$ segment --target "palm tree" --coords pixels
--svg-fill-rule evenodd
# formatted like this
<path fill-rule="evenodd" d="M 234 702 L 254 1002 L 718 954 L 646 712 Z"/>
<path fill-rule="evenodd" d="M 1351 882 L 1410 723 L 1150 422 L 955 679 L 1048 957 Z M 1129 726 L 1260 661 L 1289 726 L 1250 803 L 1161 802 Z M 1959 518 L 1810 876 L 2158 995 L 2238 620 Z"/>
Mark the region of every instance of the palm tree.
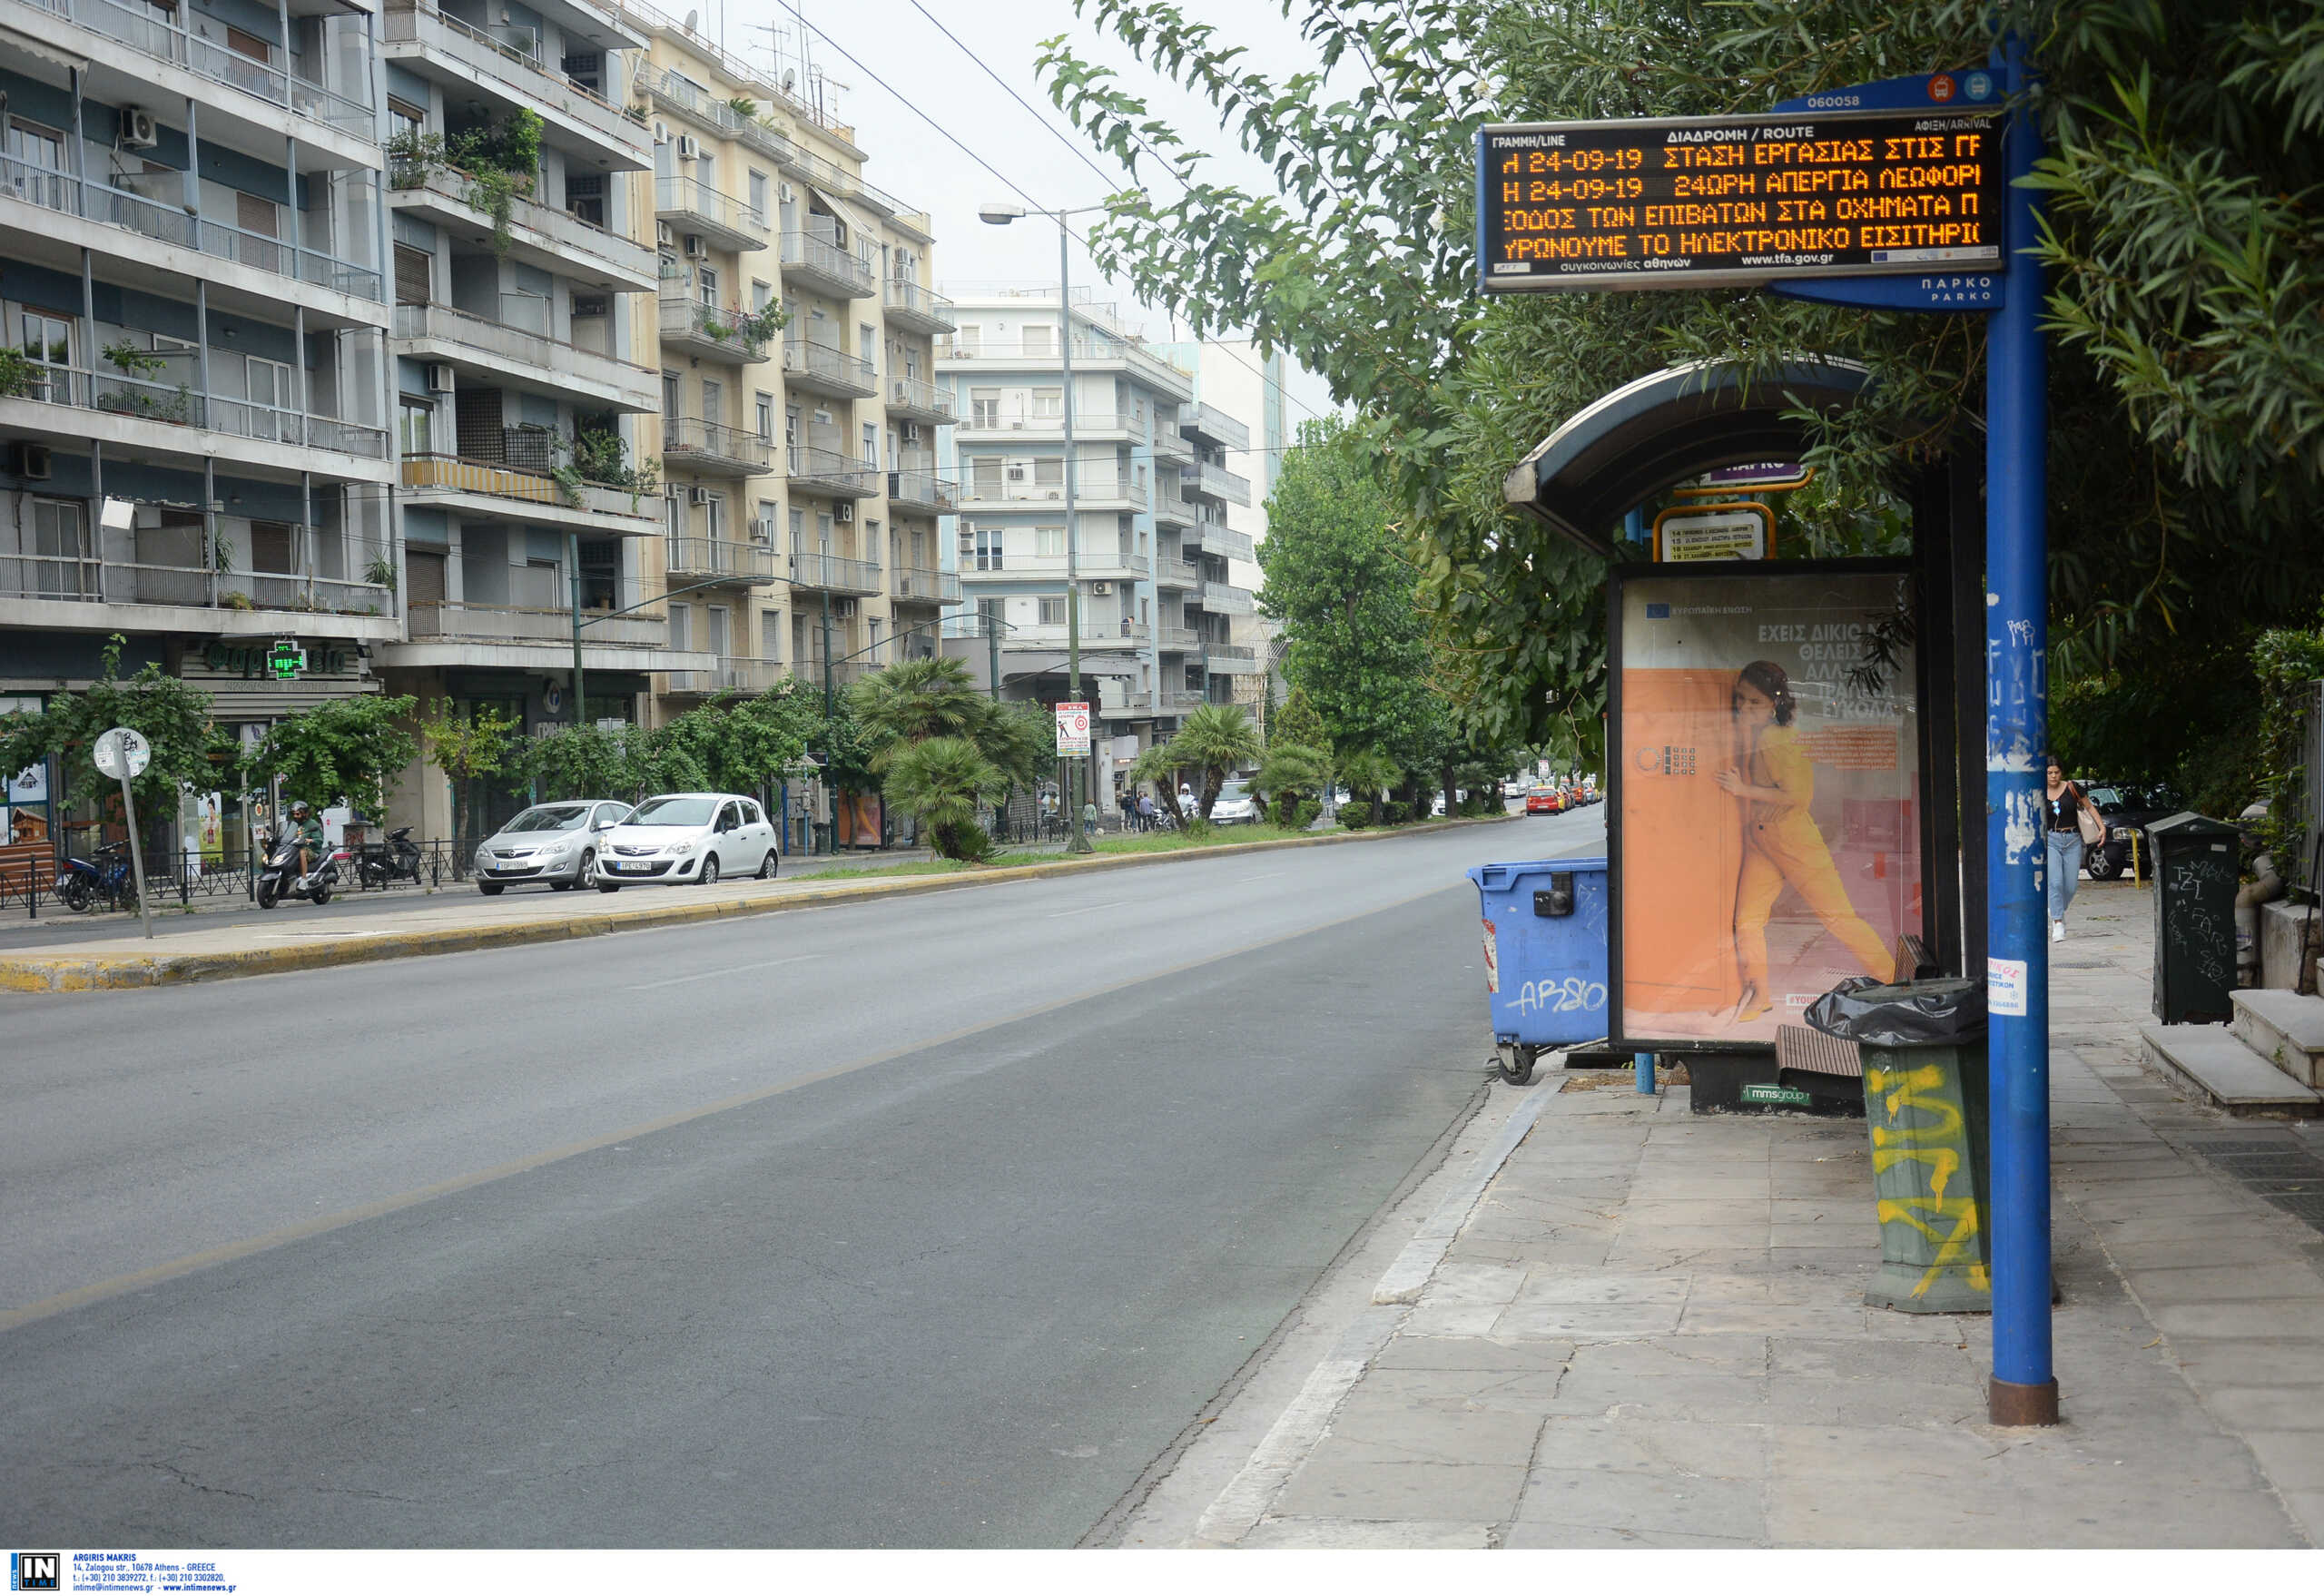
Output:
<path fill-rule="evenodd" d="M 894 747 L 885 773 L 884 789 L 888 801 L 912 816 L 925 828 L 937 852 L 947 859 L 974 861 L 988 856 L 990 840 L 976 819 L 983 804 L 1008 786 L 1005 776 L 968 737 L 935 736 Z"/>
<path fill-rule="evenodd" d="M 1177 734 L 1166 745 L 1174 764 L 1200 769 L 1203 778 L 1199 799 L 1199 815 L 1206 823 L 1225 780 L 1235 768 L 1258 763 L 1264 753 L 1264 742 L 1239 705 L 1229 704 L 1206 704 L 1187 714 Z"/>
<path fill-rule="evenodd" d="M 1320 749 L 1280 740 L 1267 743 L 1265 760 L 1252 784 L 1272 802 L 1285 796 L 1328 790 L 1333 778 L 1329 754 Z M 1289 824 L 1289 814 L 1278 803 L 1278 817 Z"/>
<path fill-rule="evenodd" d="M 901 747 L 935 737 L 976 737 L 992 715 L 991 704 L 973 686 L 963 663 L 949 656 L 901 661 L 870 675 L 851 689 L 854 714 L 881 745 L 872 763 L 882 769 Z"/>
<path fill-rule="evenodd" d="M 1382 793 L 1395 781 L 1399 773 L 1393 764 L 1375 748 L 1366 747 L 1342 755 L 1338 762 L 1341 777 L 1347 784 L 1352 799 L 1371 805 L 1377 819 Z"/>
<path fill-rule="evenodd" d="M 1124 781 L 1130 790 L 1149 783 L 1156 789 L 1160 805 L 1182 826 L 1187 818 L 1178 802 L 1176 778 L 1177 764 L 1171 754 L 1171 744 L 1149 744 L 1123 772 Z"/>

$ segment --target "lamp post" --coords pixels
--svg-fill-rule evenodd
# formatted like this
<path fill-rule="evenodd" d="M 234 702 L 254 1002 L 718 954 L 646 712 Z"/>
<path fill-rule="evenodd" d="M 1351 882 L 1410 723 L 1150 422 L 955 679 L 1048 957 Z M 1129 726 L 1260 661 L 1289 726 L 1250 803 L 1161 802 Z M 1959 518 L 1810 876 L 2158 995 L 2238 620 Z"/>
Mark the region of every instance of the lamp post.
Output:
<path fill-rule="evenodd" d="M 1059 331 L 1062 369 L 1063 488 L 1067 523 L 1065 531 L 1068 635 L 1068 697 L 1080 703 L 1078 557 L 1078 529 L 1076 510 L 1076 454 L 1069 292 L 1069 231 L 1066 222 L 1071 215 L 1111 212 L 1110 204 L 1103 204 L 1056 211 L 1041 211 L 1005 202 L 989 202 L 980 207 L 980 219 L 990 225 L 1005 226 L 1030 213 L 1053 218 L 1059 227 Z M 1086 753 L 1068 761 L 1068 852 L 1092 852 L 1092 843 L 1079 824 L 1080 796 L 1087 782 L 1085 765 L 1091 756 Z"/>

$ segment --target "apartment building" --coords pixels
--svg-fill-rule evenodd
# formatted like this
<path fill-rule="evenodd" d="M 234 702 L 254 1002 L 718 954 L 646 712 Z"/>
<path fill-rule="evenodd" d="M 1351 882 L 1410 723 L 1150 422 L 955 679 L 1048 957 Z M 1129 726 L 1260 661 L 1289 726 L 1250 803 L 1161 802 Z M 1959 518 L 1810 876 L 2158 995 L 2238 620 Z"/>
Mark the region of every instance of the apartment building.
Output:
<path fill-rule="evenodd" d="M 661 677 L 658 714 L 673 714 L 717 693 L 762 691 L 788 675 L 836 689 L 897 658 L 933 654 L 941 606 L 959 593 L 940 557 L 938 518 L 957 507 L 954 478 L 938 468 L 937 431 L 954 419 L 949 398 L 934 380 L 933 339 L 952 330 L 948 303 L 931 291 L 930 220 L 865 180 L 855 132 L 676 22 L 635 6 L 625 12 L 650 42 L 637 92 L 650 116 L 655 188 L 660 457 L 667 491 L 661 576 L 675 640 L 712 657 L 712 665 Z"/>
<path fill-rule="evenodd" d="M 380 21 L 365 9 L 299 1 L 200 0 L 172 8 L 111 0 L 0 0 L 0 709 L 31 709 L 97 676 L 110 635 L 123 636 L 122 674 L 153 664 L 216 695 L 221 723 L 251 735 L 274 717 L 336 695 L 379 690 L 379 649 L 401 634 L 389 488 L 397 471 L 391 432 L 389 273 L 379 142 Z M 278 639 L 301 644 L 310 666 L 296 681 L 275 681 L 263 658 Z M 54 791 L 15 815 L 18 833 L 42 835 L 71 794 Z"/>
<path fill-rule="evenodd" d="M 1074 582 L 1068 581 L 1064 368 L 1055 289 L 990 293 L 956 302 L 957 331 L 938 346 L 938 374 L 950 383 L 960 418 L 952 440 L 962 499 L 950 542 L 970 610 L 946 622 L 947 646 L 986 682 L 996 664 L 1005 696 L 1050 704 L 1068 697 L 1068 605 L 1077 589 L 1082 688 L 1105 727 L 1098 746 L 1099 803 L 1110 802 L 1112 764 L 1170 732 L 1204 694 L 1187 686 L 1187 661 L 1200 662 L 1205 590 L 1197 505 L 1181 497 L 1181 475 L 1196 461 L 1192 374 L 1153 350 L 1106 305 L 1078 294 L 1072 303 Z"/>

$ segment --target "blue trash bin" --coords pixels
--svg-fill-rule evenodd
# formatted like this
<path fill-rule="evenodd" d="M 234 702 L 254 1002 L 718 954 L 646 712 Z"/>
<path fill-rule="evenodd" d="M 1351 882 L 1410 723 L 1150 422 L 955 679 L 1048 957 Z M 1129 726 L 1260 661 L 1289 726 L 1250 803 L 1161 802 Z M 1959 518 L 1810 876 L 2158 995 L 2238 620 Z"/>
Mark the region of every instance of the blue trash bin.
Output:
<path fill-rule="evenodd" d="M 1526 1084 L 1541 1052 L 1607 1037 L 1609 909 L 1607 861 L 1603 856 L 1485 864 L 1466 872 L 1480 892 L 1486 974 L 1499 1069 L 1513 1084 Z"/>

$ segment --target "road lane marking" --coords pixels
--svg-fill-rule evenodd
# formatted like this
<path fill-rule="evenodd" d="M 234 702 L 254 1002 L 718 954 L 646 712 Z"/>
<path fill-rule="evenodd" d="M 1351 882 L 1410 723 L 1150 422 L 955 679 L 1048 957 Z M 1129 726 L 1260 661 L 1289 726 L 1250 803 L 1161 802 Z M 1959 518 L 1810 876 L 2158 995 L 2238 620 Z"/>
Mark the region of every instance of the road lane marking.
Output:
<path fill-rule="evenodd" d="M 1049 913 L 1045 918 L 1060 918 L 1073 915 L 1077 915 L 1125 905 L 1130 900 L 1117 900 L 1098 904 Z"/>
<path fill-rule="evenodd" d="M 643 991 L 797 963 L 823 957 L 821 953 L 810 953 L 730 967 L 633 985 L 626 989 L 633 991 Z"/>
<path fill-rule="evenodd" d="M 1260 881 L 1279 876 L 1286 872 L 1281 871 L 1273 871 L 1237 878 L 1238 883 Z"/>
<path fill-rule="evenodd" d="M 1471 890 L 1465 880 L 1445 883 L 1335 918 L 1068 994 L 947 1033 L 904 1042 L 807 1076 L 738 1094 L 443 1180 L 59 1293 L 0 1315 L 0 1333 L 360 1223 L 659 1132 L 685 1126 L 924 1051 L 949 1047 L 990 1030 L 1021 1023 L 1151 982 L 1175 980 L 1195 970 L 1323 932 L 1451 892 Z"/>

